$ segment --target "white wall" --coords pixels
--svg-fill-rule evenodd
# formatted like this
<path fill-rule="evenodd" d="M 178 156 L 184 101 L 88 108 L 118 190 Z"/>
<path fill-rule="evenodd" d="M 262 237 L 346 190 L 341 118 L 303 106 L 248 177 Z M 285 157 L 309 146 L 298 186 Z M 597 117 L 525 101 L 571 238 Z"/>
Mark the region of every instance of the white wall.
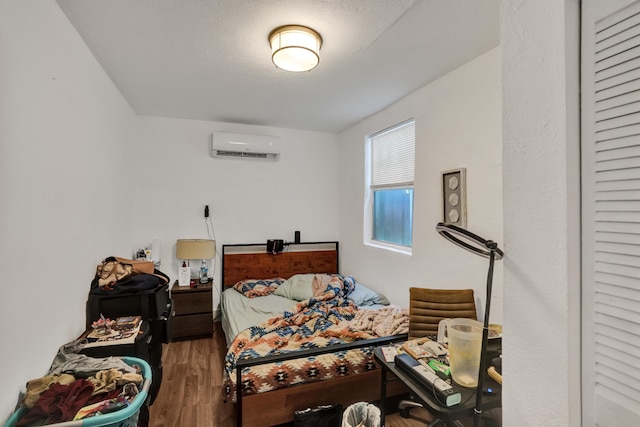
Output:
<path fill-rule="evenodd" d="M 136 191 L 134 240 L 140 245 L 148 244 L 155 238 L 161 239 L 162 261 L 160 269 L 176 280 L 178 267 L 175 255 L 175 241 L 180 238 L 208 238 L 203 214 L 205 205 L 209 205 L 217 243 L 218 257 L 223 244 L 264 242 L 268 239 L 294 240 L 294 231 L 299 230 L 303 241 L 324 241 L 338 239 L 338 163 L 337 138 L 335 134 L 288 129 L 188 120 L 142 117 L 139 147 L 140 166 L 136 172 L 144 184 Z M 279 136 L 282 142 L 282 154 L 278 161 L 226 158 L 213 158 L 210 154 L 210 136 L 213 131 L 224 131 Z M 217 288 L 220 283 L 220 257 L 214 275 Z M 214 294 L 214 309 L 220 299 Z"/>
<path fill-rule="evenodd" d="M 9 414 L 25 381 L 44 374 L 59 345 L 78 335 L 84 324 L 84 304 L 95 265 L 106 254 L 130 253 L 135 246 L 162 239 L 163 268 L 173 277 L 175 238 L 207 236 L 201 215 L 203 204 L 210 204 L 219 243 L 293 237 L 293 230 L 302 230 L 303 241 L 340 238 L 343 270 L 387 294 L 397 304 L 408 300 L 408 286 L 472 286 L 482 291 L 487 262 L 447 243 L 432 229 L 440 217 L 440 171 L 465 166 L 468 174 L 469 229 L 503 244 L 507 259 L 498 265 L 492 312 L 497 322 L 502 315 L 502 264 L 504 268 L 505 379 L 503 416 L 505 425 L 579 426 L 579 282 L 576 271 L 578 252 L 577 180 L 576 69 L 577 0 L 544 3 L 510 0 L 502 3 L 502 53 L 495 49 L 339 135 L 337 146 L 334 136 L 284 129 L 285 154 L 277 169 L 254 169 L 247 164 L 218 163 L 207 155 L 208 134 L 219 124 L 135 117 L 54 2 L 0 1 L 0 260 L 4 306 L 0 316 L 0 379 L 0 419 Z M 364 136 L 411 116 L 417 118 L 416 227 L 414 254 L 409 257 L 363 246 L 362 240 Z M 502 204 L 500 77 L 504 80 L 504 200 Z M 269 214 L 251 212 L 254 199 L 267 203 L 286 204 Z M 227 131 L 273 131 L 268 128 L 224 125 Z M 246 196 L 236 193 L 264 180 L 264 185 Z M 148 180 L 149 186 L 127 191 L 141 176 Z M 127 161 L 127 154 L 136 153 L 143 156 L 138 164 Z M 286 190 L 300 198 L 300 205 L 292 207 Z M 275 186 L 284 190 L 273 194 L 269 191 Z M 237 206 L 248 211 L 238 216 Z M 338 198 L 330 192 L 339 187 Z"/>
<path fill-rule="evenodd" d="M 127 209 L 134 197 L 123 189 L 131 183 L 132 160 L 128 155 L 133 146 L 136 129 L 135 116 L 54 1 L 0 1 L 0 268 L 3 307 L 0 314 L 0 376 L 2 383 L 0 394 L 0 421 L 9 415 L 17 401 L 18 393 L 28 379 L 39 377 L 46 373 L 58 347 L 82 333 L 85 321 L 85 302 L 96 265 L 105 254 L 131 247 L 131 214 Z"/>
<path fill-rule="evenodd" d="M 410 286 L 445 288 L 469 287 L 475 289 L 481 316 L 484 310 L 485 290 L 488 261 L 461 249 L 444 240 L 435 230 L 435 225 L 442 220 L 441 171 L 463 167 L 467 170 L 468 229 L 483 237 L 496 241 L 502 246 L 503 238 L 502 223 L 501 120 L 500 51 L 496 48 L 417 91 L 384 110 L 370 117 L 340 134 L 340 239 L 342 243 L 342 271 L 353 275 L 359 281 L 382 292 L 395 304 L 407 306 Z M 416 158 L 413 248 L 411 256 L 363 244 L 364 168 L 365 136 L 412 117 L 416 119 Z M 491 315 L 492 321 L 502 322 L 502 265 L 496 263 Z"/>
<path fill-rule="evenodd" d="M 506 247 L 504 265 L 504 311 L 503 370 L 505 378 L 503 393 L 503 418 L 505 426 L 580 426 L 580 259 L 578 86 L 579 82 L 579 0 L 534 2 L 510 1 L 501 2 L 504 112 L 504 223 Z"/>
<path fill-rule="evenodd" d="M 0 400 L 0 419 L 9 416 L 26 381 L 45 374 L 59 346 L 77 337 L 85 327 L 85 302 L 98 261 L 109 255 L 131 256 L 136 247 L 147 245 L 157 237 L 162 243 L 162 270 L 176 279 L 175 239 L 208 236 L 202 210 L 209 203 L 218 244 L 260 242 L 272 237 L 293 240 L 295 230 L 301 231 L 303 241 L 334 240 L 338 239 L 338 189 L 337 137 L 333 134 L 253 126 L 135 116 L 55 2 L 25 2 L 13 0 L 0 2 L 0 257 L 5 305 L 0 315 L 0 340 L 5 344 L 0 351 L 0 378 L 4 379 Z M 208 137 L 215 130 L 276 135 L 283 139 L 283 154 L 278 162 L 210 158 Z M 219 284 L 219 268 L 214 275 Z"/>

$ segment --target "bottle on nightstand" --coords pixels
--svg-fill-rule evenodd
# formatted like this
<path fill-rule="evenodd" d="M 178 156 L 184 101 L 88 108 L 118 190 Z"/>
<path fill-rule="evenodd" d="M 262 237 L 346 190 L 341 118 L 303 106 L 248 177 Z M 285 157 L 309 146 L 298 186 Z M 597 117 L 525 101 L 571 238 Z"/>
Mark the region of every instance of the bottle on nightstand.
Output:
<path fill-rule="evenodd" d="M 200 268 L 199 276 L 199 280 L 201 284 L 205 284 L 208 283 L 209 278 L 208 277 L 208 266 L 206 262 L 206 260 L 202 260 Z"/>
<path fill-rule="evenodd" d="M 190 268 L 186 265 L 186 261 L 183 261 L 182 265 L 179 269 L 178 280 L 178 285 L 181 286 L 189 286 L 190 282 Z"/>

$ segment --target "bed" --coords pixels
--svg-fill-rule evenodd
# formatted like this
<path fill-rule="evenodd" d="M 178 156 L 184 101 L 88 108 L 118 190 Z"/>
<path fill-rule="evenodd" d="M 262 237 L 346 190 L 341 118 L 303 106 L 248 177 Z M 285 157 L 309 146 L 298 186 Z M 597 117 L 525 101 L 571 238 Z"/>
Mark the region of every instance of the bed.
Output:
<path fill-rule="evenodd" d="M 380 390 L 380 371 L 373 358 L 373 348 L 390 342 L 407 340 L 403 328 L 408 321 L 401 309 L 390 305 L 385 298 L 350 277 L 339 274 L 339 242 L 289 244 L 282 253 L 267 253 L 265 244 L 222 245 L 221 321 L 228 347 L 225 363 L 224 398 L 226 402 L 235 402 L 237 426 L 272 426 L 292 421 L 294 411 L 326 404 L 341 404 L 345 407 L 354 402 L 378 400 Z M 388 397 L 405 391 L 397 387 L 388 389 Z"/>

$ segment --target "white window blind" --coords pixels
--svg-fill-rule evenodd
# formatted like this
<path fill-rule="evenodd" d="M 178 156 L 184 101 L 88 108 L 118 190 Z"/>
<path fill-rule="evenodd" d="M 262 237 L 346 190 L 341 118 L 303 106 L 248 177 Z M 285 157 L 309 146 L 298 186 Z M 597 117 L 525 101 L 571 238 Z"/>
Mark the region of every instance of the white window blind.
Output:
<path fill-rule="evenodd" d="M 613 426 L 640 425 L 640 2 L 634 2 L 618 9 L 603 11 L 602 4 L 591 0 L 583 3 L 583 133 L 582 140 L 583 162 L 583 414 L 583 425 Z"/>
<path fill-rule="evenodd" d="M 415 164 L 415 122 L 412 120 L 377 133 L 371 136 L 372 164 L 372 169 L 371 188 L 380 188 L 396 186 L 408 186 L 413 185 Z"/>

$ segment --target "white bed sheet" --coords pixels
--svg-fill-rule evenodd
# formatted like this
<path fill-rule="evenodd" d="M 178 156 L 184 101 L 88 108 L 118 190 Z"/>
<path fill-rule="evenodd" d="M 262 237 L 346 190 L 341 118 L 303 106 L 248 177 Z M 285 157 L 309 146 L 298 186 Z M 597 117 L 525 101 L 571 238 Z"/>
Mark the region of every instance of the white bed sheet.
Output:
<path fill-rule="evenodd" d="M 293 308 L 299 302 L 273 294 L 249 299 L 233 288 L 229 288 L 222 293 L 221 302 L 222 317 L 221 322 L 225 336 L 227 347 L 229 347 L 234 338 L 238 333 L 251 326 L 256 325 L 281 314 L 285 311 Z"/>

